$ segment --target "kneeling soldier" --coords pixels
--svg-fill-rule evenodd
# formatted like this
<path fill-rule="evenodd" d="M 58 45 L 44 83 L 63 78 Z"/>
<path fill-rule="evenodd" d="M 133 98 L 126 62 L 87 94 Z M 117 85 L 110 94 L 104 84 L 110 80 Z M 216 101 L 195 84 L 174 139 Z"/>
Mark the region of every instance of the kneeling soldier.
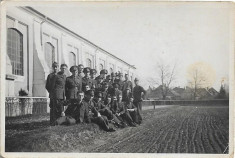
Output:
<path fill-rule="evenodd" d="M 122 101 L 122 95 L 119 95 L 118 98 L 118 102 L 116 97 L 114 94 L 112 103 L 111 108 L 111 110 L 116 117 L 120 120 L 121 120 L 122 124 L 125 126 L 127 125 L 123 122 L 125 122 L 129 125 L 135 127 L 136 127 L 136 125 L 133 121 L 128 111 L 126 111 L 124 103 Z"/>
<path fill-rule="evenodd" d="M 85 96 L 84 103 L 80 110 L 81 110 L 80 115 L 81 118 L 84 118 L 84 121 L 88 123 L 92 122 L 98 124 L 102 129 L 106 131 L 111 132 L 115 131 L 115 129 L 109 126 L 108 120 L 107 117 L 106 117 L 102 115 L 96 110 L 95 106 L 95 102 L 93 100 L 94 95 L 94 91 L 93 90 L 89 90 L 85 92 Z"/>

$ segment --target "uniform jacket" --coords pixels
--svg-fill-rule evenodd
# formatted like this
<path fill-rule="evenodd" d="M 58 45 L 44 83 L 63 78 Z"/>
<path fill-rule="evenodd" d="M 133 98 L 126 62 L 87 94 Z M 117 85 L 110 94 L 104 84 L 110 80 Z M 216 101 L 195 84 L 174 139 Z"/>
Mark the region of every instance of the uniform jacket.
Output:
<path fill-rule="evenodd" d="M 142 91 L 145 95 L 146 93 L 146 92 L 143 87 L 138 85 L 139 86 L 136 86 L 133 88 L 133 92 L 134 102 L 138 102 L 141 101 L 142 97 L 141 96 Z"/>
<path fill-rule="evenodd" d="M 82 90 L 82 78 L 77 76 L 70 76 L 66 78 L 66 82 L 65 86 L 66 92 L 66 99 L 77 99 L 77 94 L 79 90 Z"/>
<path fill-rule="evenodd" d="M 65 112 L 66 116 L 70 116 L 74 118 L 76 121 L 77 122 L 83 122 L 83 117 L 82 119 L 80 114 L 81 112 L 80 108 L 83 106 L 84 102 L 85 101 L 80 102 L 80 104 L 77 100 L 77 102 L 74 102 L 70 104 L 69 105 Z"/>
<path fill-rule="evenodd" d="M 121 91 L 118 89 L 112 88 L 114 89 L 110 90 L 111 95 L 114 95 L 118 98 L 119 95 L 122 95 L 122 91 Z"/>
<path fill-rule="evenodd" d="M 132 95 L 131 91 L 128 95 L 126 90 L 125 92 L 124 90 L 123 94 L 123 98 L 122 101 L 125 102 L 129 102 L 130 98 Z"/>
<path fill-rule="evenodd" d="M 111 106 L 111 110 L 114 114 L 118 113 L 123 114 L 125 113 L 125 106 L 123 102 L 118 103 L 120 102 L 116 101 L 113 101 L 115 102 L 112 102 Z"/>
<path fill-rule="evenodd" d="M 89 122 L 87 123 L 91 122 L 91 118 L 93 117 L 97 117 L 98 116 L 98 112 L 96 108 L 94 107 L 96 106 L 94 101 L 87 101 L 85 98 L 83 106 L 81 106 L 80 113 L 80 119 L 81 117 L 82 121 Z"/>
<path fill-rule="evenodd" d="M 52 87 L 54 80 L 54 79 L 56 75 L 56 73 L 50 73 L 47 77 L 46 84 L 45 88 L 46 88 L 49 94 L 49 98 L 52 98 L 53 97 L 52 92 L 53 88 Z"/>
<path fill-rule="evenodd" d="M 86 88 L 84 87 L 87 85 L 89 85 L 90 88 L 92 88 L 92 83 L 93 85 L 92 80 L 92 79 L 84 77 L 82 79 L 82 91 L 86 92 L 85 91 Z"/>
<path fill-rule="evenodd" d="M 97 81 L 95 79 L 91 79 L 92 85 L 91 89 L 96 89 L 97 87 Z"/>
<path fill-rule="evenodd" d="M 133 90 L 133 86 L 131 81 L 127 80 L 128 81 L 123 81 L 123 91 L 124 91 L 128 88 L 130 88 L 130 92 L 134 91 Z"/>
<path fill-rule="evenodd" d="M 137 110 L 137 107 L 132 103 L 134 102 L 130 102 L 126 103 L 125 109 L 126 108 L 127 109 L 133 109 Z"/>
<path fill-rule="evenodd" d="M 52 83 L 52 94 L 53 98 L 58 99 L 65 99 L 65 89 L 66 75 L 61 73 L 62 72 L 58 72 L 57 75 L 55 75 L 54 81 Z"/>

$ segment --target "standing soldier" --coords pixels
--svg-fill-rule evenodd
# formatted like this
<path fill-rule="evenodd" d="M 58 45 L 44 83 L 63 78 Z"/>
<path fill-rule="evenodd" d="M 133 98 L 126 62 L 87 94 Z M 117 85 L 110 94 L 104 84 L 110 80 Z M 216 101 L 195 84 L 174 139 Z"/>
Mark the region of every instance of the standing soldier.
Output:
<path fill-rule="evenodd" d="M 103 79 L 104 81 L 106 78 L 107 73 L 108 75 L 108 71 L 106 69 L 102 69 L 100 72 L 100 74 L 97 78 L 96 76 L 96 80 L 98 80 L 98 77 Z"/>
<path fill-rule="evenodd" d="M 61 102 L 65 100 L 65 89 L 66 75 L 64 74 L 67 68 L 67 65 L 65 64 L 61 64 L 60 69 L 62 70 L 56 74 L 53 81 L 51 84 L 52 91 L 53 103 L 53 107 L 51 108 L 52 124 L 53 126 L 55 122 L 59 117 L 64 115 L 64 111 L 63 104 Z"/>
<path fill-rule="evenodd" d="M 92 80 L 90 78 L 90 69 L 91 68 L 88 67 L 84 68 L 83 72 L 85 75 L 82 79 L 82 83 L 83 87 L 82 85 L 82 91 L 85 92 L 86 90 L 85 86 L 87 86 L 88 85 L 91 90 L 92 86 Z"/>
<path fill-rule="evenodd" d="M 48 75 L 47 77 L 46 84 L 46 88 L 49 94 L 50 102 L 49 106 L 50 108 L 50 125 L 53 125 L 54 122 L 53 115 L 52 116 L 53 112 L 52 113 L 53 109 L 53 95 L 52 90 L 53 92 L 52 84 L 54 81 L 55 75 L 56 77 L 58 67 L 58 63 L 56 62 L 55 61 L 52 65 L 53 72 Z"/>
<path fill-rule="evenodd" d="M 119 75 L 119 81 L 118 79 L 119 86 L 119 90 L 123 91 L 124 89 L 123 88 L 124 84 L 123 79 L 123 73 L 120 72 Z"/>
<path fill-rule="evenodd" d="M 120 87 L 118 83 L 114 83 L 113 86 L 113 87 L 110 91 L 110 93 L 113 97 L 115 94 L 116 98 L 118 98 L 119 95 L 122 95 L 122 90 L 121 92 L 118 88 Z"/>
<path fill-rule="evenodd" d="M 92 87 L 90 88 L 94 90 L 95 88 L 96 90 L 97 85 L 97 81 L 95 80 L 97 71 L 95 70 L 97 69 L 91 69 L 90 76 L 91 74 Z"/>
<path fill-rule="evenodd" d="M 123 91 L 127 89 L 127 88 L 130 89 L 130 92 L 133 92 L 133 87 L 132 83 L 129 79 L 129 75 L 127 74 L 125 74 L 125 80 L 123 82 Z"/>
<path fill-rule="evenodd" d="M 143 101 L 142 97 L 143 93 L 145 96 L 146 92 L 143 87 L 139 85 L 139 81 L 138 78 L 135 78 L 134 83 L 135 81 L 135 87 L 133 89 L 133 95 L 134 99 L 133 103 L 135 104 L 137 108 L 137 112 L 139 116 L 140 121 L 142 121 L 142 119 L 140 111 L 142 111 L 142 101 Z"/>
<path fill-rule="evenodd" d="M 73 100 L 76 100 L 77 98 L 78 91 L 81 91 L 82 89 L 82 78 L 78 76 L 78 70 L 77 66 L 72 66 L 70 69 L 70 73 L 71 71 L 72 75 L 66 78 L 66 82 L 65 86 L 66 92 L 65 90 L 66 94 L 65 92 L 66 96 L 67 101 L 68 100 L 70 99 L 73 103 Z"/>
<path fill-rule="evenodd" d="M 78 76 L 82 78 L 83 76 L 84 78 L 84 73 L 83 72 L 84 66 L 81 64 L 79 64 L 78 67 Z"/>

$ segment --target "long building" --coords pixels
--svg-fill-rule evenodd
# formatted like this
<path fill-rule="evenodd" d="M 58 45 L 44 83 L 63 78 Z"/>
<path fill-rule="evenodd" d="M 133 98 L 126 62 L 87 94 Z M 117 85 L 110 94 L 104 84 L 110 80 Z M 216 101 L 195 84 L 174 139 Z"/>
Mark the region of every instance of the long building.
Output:
<path fill-rule="evenodd" d="M 131 80 L 133 80 L 135 71 L 136 68 L 119 58 L 113 55 L 109 52 L 103 49 L 72 31 L 70 29 L 63 26 L 49 17 L 30 7 L 8 7 L 7 12 L 6 22 L 7 36 L 6 70 L 6 96 L 19 96 L 19 90 L 27 90 L 29 94 L 28 96 L 37 97 L 47 97 L 48 94 L 45 88 L 45 83 L 47 75 L 51 72 L 51 66 L 54 61 L 58 62 L 59 64 L 66 63 L 69 67 L 73 65 L 83 64 L 86 67 L 95 68 L 98 72 L 102 69 L 107 69 L 109 73 L 114 72 L 120 72 L 129 74 Z M 70 75 L 68 71 L 66 75 Z"/>

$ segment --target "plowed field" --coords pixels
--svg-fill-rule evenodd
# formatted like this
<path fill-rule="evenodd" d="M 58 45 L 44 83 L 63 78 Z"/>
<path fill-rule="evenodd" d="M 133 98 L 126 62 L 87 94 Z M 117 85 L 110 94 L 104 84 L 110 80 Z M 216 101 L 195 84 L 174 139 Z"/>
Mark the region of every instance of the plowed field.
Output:
<path fill-rule="evenodd" d="M 142 153 L 228 153 L 229 129 L 229 110 L 228 106 L 172 106 L 168 107 L 166 106 L 152 110 L 144 110 L 142 113 L 144 122 L 140 126 L 134 127 L 128 127 L 123 129 L 119 129 L 115 132 L 109 133 L 99 130 L 94 133 L 90 133 L 88 137 L 86 135 L 86 141 L 81 141 L 85 138 L 80 133 L 80 138 L 76 136 L 73 132 L 75 129 L 81 127 L 77 125 L 69 127 L 40 127 L 35 134 L 34 130 L 29 129 L 27 132 L 17 131 L 19 133 L 12 132 L 13 126 L 6 126 L 6 148 L 11 151 L 12 147 L 16 151 L 28 151 L 27 146 L 16 149 L 19 144 L 20 141 L 27 138 L 29 141 L 34 142 L 42 137 L 46 135 L 48 142 L 43 144 L 42 138 L 39 146 L 48 145 L 44 150 L 35 144 L 32 151 L 56 151 L 79 152 L 93 152 Z M 53 135 L 60 133 L 60 137 L 64 137 L 66 134 L 66 138 L 56 140 L 59 141 L 68 143 L 68 141 L 72 143 L 67 148 L 63 147 L 52 148 L 49 144 L 53 144 Z M 16 147 L 10 145 L 16 141 L 19 143 Z M 35 136 L 27 137 L 32 134 Z M 73 139 L 77 144 L 72 141 Z M 72 139 L 68 137 L 74 137 Z"/>

